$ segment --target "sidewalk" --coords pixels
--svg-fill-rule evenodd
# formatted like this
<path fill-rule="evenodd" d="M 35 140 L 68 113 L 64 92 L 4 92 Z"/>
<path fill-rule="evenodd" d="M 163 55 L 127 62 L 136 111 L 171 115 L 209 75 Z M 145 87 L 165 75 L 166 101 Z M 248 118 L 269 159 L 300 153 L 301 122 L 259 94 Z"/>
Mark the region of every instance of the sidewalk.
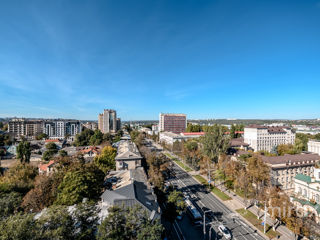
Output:
<path fill-rule="evenodd" d="M 224 204 L 228 206 L 232 211 L 234 211 L 240 208 L 244 208 L 246 207 L 245 202 L 243 198 L 235 194 L 233 191 L 229 190 L 223 185 L 220 182 L 214 186 L 216 187 L 229 196 L 233 200 L 224 201 Z M 280 233 L 281 235 L 280 239 L 283 240 L 295 240 L 295 236 L 293 232 L 291 231 L 286 227 L 282 225 L 281 225 L 276 228 L 276 231 Z M 247 209 L 255 215 L 258 216 L 259 213 L 260 219 L 264 217 L 263 211 L 257 207 L 256 206 L 252 206 Z M 273 225 L 274 221 L 267 214 L 266 220 L 267 224 L 271 226 Z M 183 162 L 181 158 L 173 153 L 168 151 L 165 152 L 167 152 L 178 159 Z M 188 173 L 191 175 L 199 175 L 201 174 L 197 171 L 198 172 L 194 171 Z M 201 176 L 207 180 L 208 180 L 207 176 L 201 175 Z"/>
<path fill-rule="evenodd" d="M 219 183 L 214 186 L 219 189 L 233 199 L 225 202 L 225 204 L 229 206 L 229 208 L 233 210 L 234 211 L 237 209 L 246 207 L 245 202 L 243 198 L 237 195 L 232 191 L 227 189 L 223 184 L 219 182 Z M 276 228 L 276 231 L 280 233 L 281 235 L 280 239 L 283 240 L 295 240 L 295 236 L 293 232 L 291 231 L 286 227 L 282 225 L 281 225 Z M 255 215 L 257 216 L 259 215 L 262 220 L 264 216 L 264 211 L 254 205 L 252 206 L 251 206 L 247 209 Z M 266 220 L 267 224 L 271 226 L 273 226 L 274 220 L 270 217 L 267 214 Z M 203 177 L 208 180 L 207 176 L 201 175 Z"/>

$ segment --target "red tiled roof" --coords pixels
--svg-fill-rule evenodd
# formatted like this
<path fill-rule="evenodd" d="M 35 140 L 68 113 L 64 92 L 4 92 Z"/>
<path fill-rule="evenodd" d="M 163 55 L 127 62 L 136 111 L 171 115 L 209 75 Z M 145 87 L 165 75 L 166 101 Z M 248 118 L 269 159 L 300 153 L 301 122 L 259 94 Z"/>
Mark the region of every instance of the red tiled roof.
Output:
<path fill-rule="evenodd" d="M 54 160 L 50 160 L 52 161 L 48 161 L 50 162 L 46 164 L 41 164 L 39 165 L 39 169 L 42 171 L 47 171 L 48 167 L 49 167 L 55 163 Z"/>
<path fill-rule="evenodd" d="M 59 144 L 59 140 L 57 139 L 49 139 L 45 140 L 45 143 L 54 142 L 58 142 Z"/>
<path fill-rule="evenodd" d="M 244 131 L 235 131 L 235 134 L 244 134 Z M 225 134 L 229 135 L 230 133 L 231 132 L 226 132 L 223 134 Z"/>
<path fill-rule="evenodd" d="M 206 133 L 204 132 L 183 132 L 182 134 L 186 136 L 199 135 L 203 135 Z"/>
<path fill-rule="evenodd" d="M 88 147 L 88 148 L 80 150 L 81 153 L 87 153 L 91 151 L 97 153 L 101 152 L 99 151 L 101 150 L 97 147 Z"/>

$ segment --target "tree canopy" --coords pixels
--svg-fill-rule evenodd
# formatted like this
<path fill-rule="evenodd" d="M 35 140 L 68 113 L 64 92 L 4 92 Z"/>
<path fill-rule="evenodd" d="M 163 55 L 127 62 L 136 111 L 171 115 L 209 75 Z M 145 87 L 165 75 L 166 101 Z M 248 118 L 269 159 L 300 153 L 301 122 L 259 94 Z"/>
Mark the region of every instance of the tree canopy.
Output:
<path fill-rule="evenodd" d="M 29 163 L 30 161 L 31 153 L 30 142 L 29 142 L 24 139 L 19 143 L 19 145 L 17 147 L 17 158 L 21 160 L 19 161 L 22 163 Z"/>
<path fill-rule="evenodd" d="M 100 154 L 94 158 L 94 164 L 101 170 L 106 174 L 109 171 L 115 169 L 116 164 L 115 163 L 115 159 L 117 152 L 118 151 L 114 148 L 110 146 L 107 146 L 103 148 L 101 154 Z"/>
<path fill-rule="evenodd" d="M 97 240 L 129 240 L 133 239 L 142 240 L 146 239 L 151 240 L 161 240 L 162 227 L 158 220 L 152 222 L 149 217 L 146 213 L 142 208 L 138 206 L 130 208 L 122 208 L 114 206 L 115 207 L 110 208 L 108 216 L 106 217 L 98 228 L 98 233 Z"/>
<path fill-rule="evenodd" d="M 58 188 L 58 194 L 56 204 L 68 205 L 72 205 L 81 202 L 85 198 L 92 199 L 96 199 L 100 197 L 101 192 L 103 184 L 104 177 L 104 173 L 98 168 L 92 164 L 87 165 L 83 165 L 77 168 L 67 172 Z"/>

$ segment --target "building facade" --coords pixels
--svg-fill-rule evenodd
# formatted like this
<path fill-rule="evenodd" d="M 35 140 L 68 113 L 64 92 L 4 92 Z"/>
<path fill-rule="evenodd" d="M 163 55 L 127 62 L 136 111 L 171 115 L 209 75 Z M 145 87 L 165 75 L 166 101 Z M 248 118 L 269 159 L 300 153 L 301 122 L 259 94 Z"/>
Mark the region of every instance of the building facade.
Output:
<path fill-rule="evenodd" d="M 9 133 L 13 134 L 14 137 L 22 137 L 20 136 L 26 137 L 32 139 L 34 139 L 38 134 L 42 133 L 43 129 L 42 126 L 43 128 L 42 122 L 38 120 L 15 119 L 14 119 L 8 122 L 8 129 Z"/>
<path fill-rule="evenodd" d="M 301 209 L 302 208 L 305 214 L 314 219 L 318 224 L 320 221 L 320 169 L 317 163 L 312 176 L 301 174 L 297 175 L 294 180 L 294 196 L 291 197 L 291 200 L 295 206 Z"/>
<path fill-rule="evenodd" d="M 43 132 L 48 135 L 49 139 L 63 139 L 67 137 L 73 137 L 77 134 L 81 132 L 81 126 L 80 121 L 74 120 L 52 120 L 48 121 L 44 121 L 43 124 Z"/>
<path fill-rule="evenodd" d="M 320 141 L 318 140 L 309 140 L 308 143 L 308 151 L 320 155 Z"/>
<path fill-rule="evenodd" d="M 159 116 L 159 131 L 162 132 L 162 131 L 169 132 L 178 133 L 185 132 L 187 125 L 187 123 L 186 114 L 168 114 L 160 113 Z"/>
<path fill-rule="evenodd" d="M 295 134 L 290 127 L 281 126 L 275 127 L 255 125 L 251 125 L 244 128 L 244 142 L 248 144 L 254 151 L 259 151 L 263 150 L 267 151 L 271 151 L 276 147 L 281 144 L 295 144 Z"/>
<path fill-rule="evenodd" d="M 117 119 L 117 115 L 115 110 L 109 109 L 104 109 L 104 111 L 103 113 L 98 115 L 98 126 L 99 130 L 103 133 L 116 133 L 121 128 L 118 128 L 119 124 Z M 120 122 L 120 119 L 119 120 Z"/>
<path fill-rule="evenodd" d="M 270 168 L 271 172 L 271 183 L 276 186 L 278 186 L 282 189 L 286 191 L 290 192 L 294 190 L 294 179 L 297 174 L 303 174 L 307 176 L 312 176 L 314 167 L 317 162 L 320 161 L 320 156 L 316 154 L 302 154 L 290 155 L 289 154 L 282 156 L 276 156 L 272 157 L 266 156 L 262 156 L 263 162 L 267 164 Z"/>
<path fill-rule="evenodd" d="M 117 171 L 122 170 L 127 170 L 134 169 L 141 166 L 141 163 L 142 157 L 135 143 L 134 143 L 130 140 L 121 140 L 119 143 L 117 150 L 117 154 L 115 158 L 116 162 L 116 169 Z"/>
<path fill-rule="evenodd" d="M 82 126 L 85 128 L 90 129 L 94 131 L 94 130 L 98 129 L 98 124 L 95 122 L 85 122 L 87 123 L 83 123 Z"/>

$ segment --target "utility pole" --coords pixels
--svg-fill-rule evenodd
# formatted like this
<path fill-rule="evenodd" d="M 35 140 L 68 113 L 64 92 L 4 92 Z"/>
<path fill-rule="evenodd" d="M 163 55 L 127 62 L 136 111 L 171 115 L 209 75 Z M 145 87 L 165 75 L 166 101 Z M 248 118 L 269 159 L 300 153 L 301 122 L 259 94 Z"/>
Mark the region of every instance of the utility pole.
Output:
<path fill-rule="evenodd" d="M 205 240 L 206 236 L 206 213 L 212 211 L 210 210 L 207 210 L 203 211 L 203 232 L 204 238 L 203 239 Z"/>
<path fill-rule="evenodd" d="M 266 220 L 267 210 L 266 206 L 266 202 L 265 200 L 264 213 L 264 233 L 266 233 Z"/>
<path fill-rule="evenodd" d="M 203 224 L 203 236 L 204 234 L 203 239 L 205 240 L 206 236 L 206 222 L 205 224 L 206 220 L 206 213 L 204 210 Z"/>

